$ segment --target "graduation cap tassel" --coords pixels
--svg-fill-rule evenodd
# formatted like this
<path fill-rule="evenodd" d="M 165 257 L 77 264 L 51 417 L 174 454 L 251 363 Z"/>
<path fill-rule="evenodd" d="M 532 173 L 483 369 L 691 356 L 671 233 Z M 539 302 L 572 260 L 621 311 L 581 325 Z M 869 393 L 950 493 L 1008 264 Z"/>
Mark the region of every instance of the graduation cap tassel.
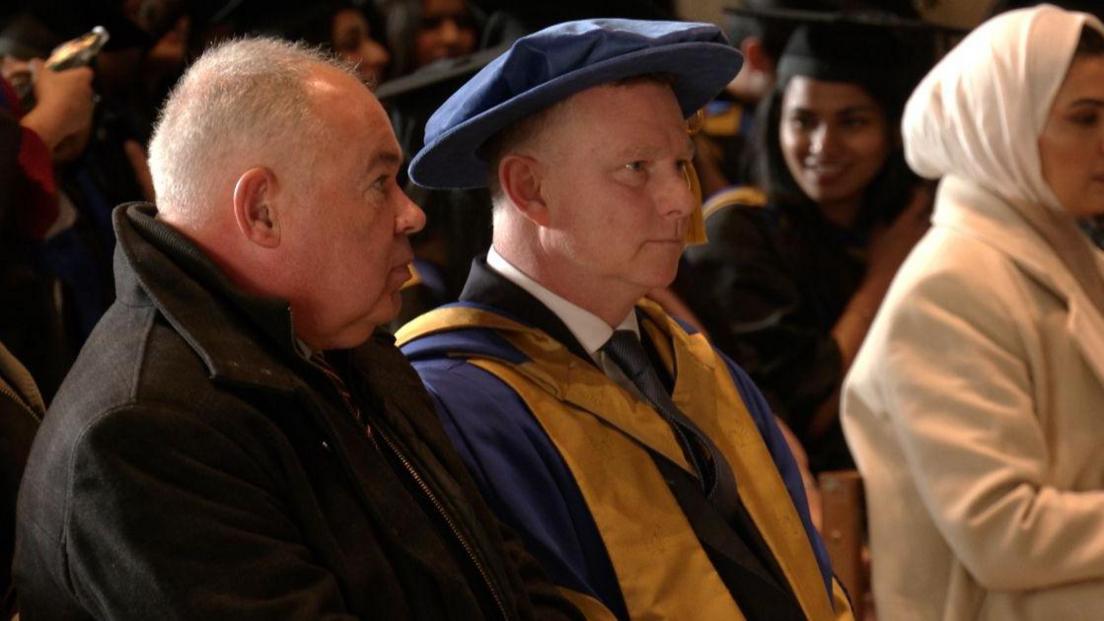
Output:
<path fill-rule="evenodd" d="M 685 237 L 686 243 L 690 245 L 701 245 L 707 243 L 707 238 L 702 207 L 702 193 L 700 181 L 692 161 L 688 163 L 684 171 L 687 183 L 694 197 L 694 209 L 690 215 Z M 704 110 L 699 110 L 687 120 L 687 131 L 692 136 L 699 132 L 704 124 Z"/>

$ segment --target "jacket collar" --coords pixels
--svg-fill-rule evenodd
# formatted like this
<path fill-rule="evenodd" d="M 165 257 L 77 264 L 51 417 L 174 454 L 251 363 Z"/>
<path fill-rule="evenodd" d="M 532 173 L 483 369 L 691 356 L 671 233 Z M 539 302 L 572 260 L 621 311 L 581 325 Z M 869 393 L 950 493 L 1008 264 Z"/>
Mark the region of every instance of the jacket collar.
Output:
<path fill-rule="evenodd" d="M 477 257 L 473 262 L 468 279 L 460 296 L 460 301 L 482 307 L 487 307 L 516 321 L 541 330 L 563 345 L 575 355 L 593 364 L 593 359 L 560 318 L 551 310 L 536 298 L 514 283 L 489 267 L 484 257 Z"/>
<path fill-rule="evenodd" d="M 961 234 L 981 241 L 1007 255 L 1024 273 L 1063 301 L 1068 309 L 1067 328 L 1071 341 L 1075 343 L 1094 372 L 1104 383 L 1104 257 L 1072 226 L 1051 231 L 1051 236 L 1068 234 L 1068 238 L 1051 240 L 1041 228 L 1027 219 L 1019 209 L 977 185 L 950 175 L 941 182 L 933 220 L 934 225 L 952 229 Z"/>
<path fill-rule="evenodd" d="M 153 305 L 186 341 L 207 366 L 213 380 L 239 385 L 267 387 L 290 392 L 301 383 L 286 365 L 276 361 L 300 358 L 292 327 L 290 305 L 284 300 L 248 295 L 238 289 L 213 262 L 182 234 L 156 218 L 156 209 L 152 204 L 132 203 L 118 207 L 112 217 L 118 241 L 115 257 L 116 288 L 121 302 L 132 305 Z"/>

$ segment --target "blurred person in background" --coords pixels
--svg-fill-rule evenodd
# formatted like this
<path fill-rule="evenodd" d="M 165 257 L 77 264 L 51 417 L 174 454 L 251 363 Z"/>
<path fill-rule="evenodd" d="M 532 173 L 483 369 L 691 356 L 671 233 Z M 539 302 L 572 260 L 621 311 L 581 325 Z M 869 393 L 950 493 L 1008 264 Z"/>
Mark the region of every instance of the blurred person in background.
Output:
<path fill-rule="evenodd" d="M 740 72 L 720 96 L 706 108 L 702 130 L 696 139 L 698 148 L 695 158 L 695 166 L 701 178 L 703 196 L 708 200 L 728 188 L 753 185 L 757 148 L 754 140 L 757 104 L 769 94 L 774 86 L 777 64 L 791 33 L 811 18 L 837 16 L 851 17 L 860 16 L 889 20 L 896 19 L 917 20 L 920 16 L 908 1 L 846 0 L 741 0 L 725 7 L 724 22 L 729 39 L 740 49 L 746 60 Z M 924 45 L 923 41 L 902 41 L 903 45 Z"/>
<path fill-rule="evenodd" d="M 330 0 L 299 6 L 283 15 L 274 23 L 269 23 L 259 30 L 264 33 L 293 40 L 303 40 L 313 45 L 318 45 L 332 51 L 335 55 L 356 68 L 359 75 L 373 89 L 387 79 L 391 63 L 391 53 L 381 42 L 384 35 L 384 19 L 376 11 L 371 3 L 346 0 Z"/>
<path fill-rule="evenodd" d="M 60 190 L 56 168 L 79 154 L 91 134 L 93 114 L 92 70 L 83 67 L 56 72 L 45 67 L 41 58 L 26 62 L 4 58 L 0 80 L 0 293 L 5 301 L 0 307 L 0 338 L 30 370 L 48 400 L 53 395 L 80 345 L 74 338 L 71 320 L 61 302 L 59 276 L 43 261 L 42 250 L 47 241 L 73 223 L 73 209 Z M 34 107 L 28 111 L 7 78 L 33 83 Z"/>
<path fill-rule="evenodd" d="M 724 16 L 727 34 L 735 47 L 739 48 L 746 61 L 740 71 L 721 95 L 706 108 L 702 131 L 696 138 L 695 166 L 701 179 L 703 197 L 707 198 L 724 189 L 752 183 L 752 169 L 755 159 L 754 139 L 755 111 L 758 102 L 769 94 L 774 84 L 776 65 L 791 34 L 801 23 L 798 19 L 775 15 L 776 11 L 792 10 L 825 12 L 831 9 L 826 0 L 744 0 L 736 5 L 739 10 L 727 11 Z"/>
<path fill-rule="evenodd" d="M 384 79 L 391 63 L 391 55 L 387 48 L 380 42 L 384 32 L 382 19 L 369 4 L 338 3 L 331 16 L 330 31 L 330 44 L 337 56 L 356 67 L 359 74 L 368 84 L 380 84 Z"/>
<path fill-rule="evenodd" d="M 843 426 L 866 488 L 875 603 L 880 617 L 910 621 L 1009 621 L 1092 620 L 1104 618 L 1104 421 L 1104 183 L 1104 24 L 1090 15 L 1044 6 L 999 14 L 972 32 L 927 75 L 909 100 L 903 119 L 904 148 L 909 165 L 926 178 L 941 178 L 931 229 L 902 265 L 844 385 Z"/>
<path fill-rule="evenodd" d="M 40 316 L 0 326 L 0 337 L 31 370 L 48 401 L 88 334 L 115 297 L 111 269 L 114 238 L 109 216 L 113 206 L 122 202 L 153 197 L 144 147 L 157 103 L 150 99 L 158 96 L 143 82 L 143 63 L 148 51 L 176 24 L 180 6 L 171 0 L 153 0 L 139 4 L 118 2 L 88 4 L 64 0 L 51 0 L 33 3 L 12 18 L 0 32 L 0 52 L 9 58 L 8 66 L 25 75 L 29 74 L 18 67 L 28 59 L 48 57 L 57 46 L 100 25 L 110 28 L 108 42 L 91 60 L 90 79 L 98 100 L 92 120 L 83 132 L 59 144 L 53 153 L 53 200 L 58 213 L 44 234 L 15 249 L 24 264 L 32 265 L 37 277 L 59 283 L 49 293 L 54 312 L 43 316 L 59 318 L 47 331 Z M 51 341 L 57 333 L 63 346 L 55 352 L 46 369 L 31 350 Z M 35 72 L 34 81 L 54 76 L 50 69 Z M 26 112 L 32 118 L 40 103 Z"/>
<path fill-rule="evenodd" d="M 440 60 L 465 56 L 477 50 L 480 39 L 480 20 L 465 0 L 380 0 L 377 4 L 377 9 L 386 19 L 386 43 L 392 55 L 393 77 L 405 75 Z"/>
<path fill-rule="evenodd" d="M 715 344 L 744 367 L 770 401 L 773 411 L 791 428 L 804 446 L 813 472 L 851 467 L 851 460 L 838 423 L 838 390 L 899 263 L 926 229 L 930 198 L 905 164 L 897 128 L 904 102 L 922 69 L 892 30 L 842 22 L 805 25 L 794 33 L 778 61 L 776 85 L 764 103 L 757 144 L 766 203 L 725 201 L 705 213 L 709 243 L 687 249 L 674 289 L 696 313 Z"/>
<path fill-rule="evenodd" d="M 37 75 L 33 91 L 38 104 L 24 115 L 21 102 L 7 80 L 0 77 L 0 299 L 0 339 L 11 339 L 34 366 L 34 377 L 0 341 L 0 618 L 7 619 L 15 612 L 16 602 L 10 572 L 15 539 L 15 504 L 18 487 L 37 426 L 45 412 L 45 402 L 35 382 L 35 375 L 55 387 L 68 367 L 65 363 L 71 355 L 64 340 L 55 295 L 56 281 L 37 266 L 28 247 L 41 242 L 57 224 L 59 209 L 53 159 L 68 145 L 74 145 L 88 135 L 92 117 L 91 71 L 85 67 L 55 72 L 44 68 L 41 59 L 28 64 L 4 62 L 4 75 L 26 70 Z"/>
<path fill-rule="evenodd" d="M 54 165 L 80 151 L 91 130 L 93 106 L 92 71 L 84 67 L 55 72 L 46 68 L 40 58 L 26 63 L 6 56 L 0 59 L 0 298 L 4 299 L 0 307 L 0 618 L 8 619 L 16 612 L 17 602 L 11 579 L 11 569 L 15 540 L 15 520 L 17 492 L 36 429 L 45 413 L 45 402 L 36 382 L 36 377 L 52 390 L 61 381 L 73 353 L 65 339 L 59 309 L 55 300 L 57 281 L 36 263 L 31 247 L 41 243 L 58 225 L 60 214 Z M 36 105 L 29 111 L 9 80 L 30 84 Z M 12 342 L 33 367 L 33 376 L 2 342 Z"/>

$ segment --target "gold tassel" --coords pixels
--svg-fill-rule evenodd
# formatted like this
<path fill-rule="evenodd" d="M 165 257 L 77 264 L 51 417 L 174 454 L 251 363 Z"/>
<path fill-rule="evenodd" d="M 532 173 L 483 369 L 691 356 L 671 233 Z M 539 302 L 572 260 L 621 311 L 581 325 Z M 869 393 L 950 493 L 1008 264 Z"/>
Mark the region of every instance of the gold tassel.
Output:
<path fill-rule="evenodd" d="M 685 240 L 688 245 L 701 245 L 707 243 L 707 238 L 702 208 L 702 193 L 700 181 L 693 163 L 689 162 L 684 171 L 687 183 L 694 197 L 695 206 L 690 216 L 685 236 Z M 687 120 L 687 133 L 692 136 L 699 132 L 704 124 L 704 110 L 699 110 Z"/>

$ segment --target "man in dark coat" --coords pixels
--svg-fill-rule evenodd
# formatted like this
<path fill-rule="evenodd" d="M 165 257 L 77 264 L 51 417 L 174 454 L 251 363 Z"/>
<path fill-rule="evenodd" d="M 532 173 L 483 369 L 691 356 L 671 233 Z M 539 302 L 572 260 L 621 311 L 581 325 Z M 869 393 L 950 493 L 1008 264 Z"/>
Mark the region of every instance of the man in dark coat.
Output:
<path fill-rule="evenodd" d="M 411 256 L 407 235 L 421 228 L 425 217 L 394 183 L 402 155 L 381 106 L 349 69 L 285 42 L 258 39 L 230 42 L 209 51 L 190 68 L 165 105 L 149 151 L 159 206 L 132 204 L 115 211 L 117 300 L 97 327 L 52 405 L 35 440 L 20 493 L 14 577 L 24 619 L 578 619 L 513 538 L 501 531 L 448 443 L 418 378 L 378 326 L 394 317 Z"/>

